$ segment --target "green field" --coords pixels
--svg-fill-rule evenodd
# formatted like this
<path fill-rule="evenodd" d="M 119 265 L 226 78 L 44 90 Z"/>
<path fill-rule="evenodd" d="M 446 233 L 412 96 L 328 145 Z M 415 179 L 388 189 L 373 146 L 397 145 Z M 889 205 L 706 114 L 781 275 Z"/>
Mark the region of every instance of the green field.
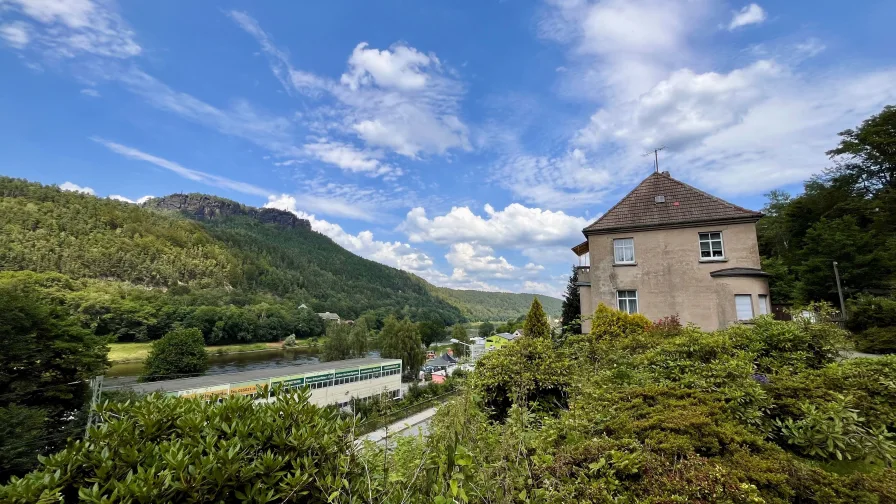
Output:
<path fill-rule="evenodd" d="M 113 343 L 109 344 L 110 349 L 109 356 L 109 360 L 114 363 L 119 362 L 129 362 L 142 361 L 148 356 L 152 343 L 148 342 L 145 343 Z M 269 349 L 281 349 L 281 343 L 246 343 L 241 344 L 214 346 L 207 346 L 206 348 L 209 354 L 224 354 L 254 351 Z M 297 347 L 303 347 L 308 346 L 309 341 L 297 341 Z"/>

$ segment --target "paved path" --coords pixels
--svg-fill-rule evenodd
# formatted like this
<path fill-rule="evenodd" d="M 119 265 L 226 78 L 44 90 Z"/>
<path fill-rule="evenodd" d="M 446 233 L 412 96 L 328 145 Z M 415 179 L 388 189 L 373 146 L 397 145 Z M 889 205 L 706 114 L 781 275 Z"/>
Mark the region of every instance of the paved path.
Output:
<path fill-rule="evenodd" d="M 421 429 L 411 429 L 418 425 L 428 421 L 431 417 L 435 415 L 437 408 L 433 407 L 396 422 L 384 428 L 371 432 L 360 439 L 372 441 L 378 443 L 384 440 L 387 436 L 391 436 L 402 433 L 410 429 L 416 433 Z"/>

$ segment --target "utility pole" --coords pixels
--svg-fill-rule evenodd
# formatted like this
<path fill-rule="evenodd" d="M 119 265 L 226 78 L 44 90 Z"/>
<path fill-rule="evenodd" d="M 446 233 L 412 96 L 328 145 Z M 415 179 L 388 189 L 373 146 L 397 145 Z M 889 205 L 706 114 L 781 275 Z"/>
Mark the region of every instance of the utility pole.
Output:
<path fill-rule="evenodd" d="M 846 314 L 844 298 L 841 285 L 838 269 L 838 263 L 835 261 L 833 261 L 833 265 L 839 298 L 841 310 L 841 316 L 844 322 L 847 318 L 847 314 Z"/>
<path fill-rule="evenodd" d="M 658 152 L 665 149 L 667 147 L 663 146 L 662 147 L 656 148 L 651 151 L 645 152 L 644 156 L 650 155 L 648 154 L 653 153 L 655 158 L 655 172 L 659 174 L 658 156 Z"/>
<path fill-rule="evenodd" d="M 86 439 L 90 428 L 93 422 L 95 408 L 100 399 L 102 388 L 103 377 L 101 374 L 90 379 L 89 381 L 91 397 L 89 406 L 87 423 L 85 431 L 85 439 Z"/>

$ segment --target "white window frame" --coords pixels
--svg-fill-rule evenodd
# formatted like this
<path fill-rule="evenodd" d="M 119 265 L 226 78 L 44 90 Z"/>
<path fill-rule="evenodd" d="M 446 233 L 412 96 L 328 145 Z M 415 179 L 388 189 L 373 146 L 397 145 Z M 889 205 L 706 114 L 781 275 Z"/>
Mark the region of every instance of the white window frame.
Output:
<path fill-rule="evenodd" d="M 636 264 L 634 238 L 617 238 L 613 240 L 613 244 L 614 264 Z M 630 241 L 631 255 L 632 259 L 629 261 L 621 260 L 623 261 L 618 260 L 617 254 L 617 250 L 623 250 L 623 258 L 625 253 L 624 251 L 628 248 L 628 244 L 617 244 L 620 242 L 624 242 L 626 241 Z"/>
<path fill-rule="evenodd" d="M 633 289 L 624 289 L 616 291 L 616 307 L 621 311 L 632 314 L 639 313 L 640 305 L 637 290 Z M 634 293 L 634 297 L 629 297 L 621 298 L 619 294 L 624 292 L 627 293 L 631 292 Z M 620 306 L 620 300 L 625 298 L 626 302 L 626 309 L 623 310 Z M 635 311 L 629 311 L 629 305 L 633 299 L 635 303 Z"/>
<path fill-rule="evenodd" d="M 707 231 L 705 232 L 698 232 L 698 253 L 700 261 L 721 261 L 726 260 L 723 231 Z M 718 257 L 712 256 L 712 243 L 716 241 L 720 242 L 722 255 Z M 701 244 L 707 241 L 710 245 L 710 257 L 703 257 L 702 252 L 703 252 Z M 715 233 L 719 234 L 719 239 L 717 240 L 712 239 L 711 235 Z M 705 234 L 710 236 L 707 240 L 703 240 L 701 236 Z"/>
<path fill-rule="evenodd" d="M 742 322 L 751 320 L 756 317 L 753 301 L 753 296 L 750 294 L 735 294 L 734 298 L 735 300 L 735 311 L 737 320 Z M 746 318 L 742 317 L 738 310 L 738 306 L 737 299 L 744 297 L 749 298 L 750 316 Z"/>
<path fill-rule="evenodd" d="M 759 315 L 766 315 L 770 313 L 769 296 L 765 294 L 758 294 Z"/>

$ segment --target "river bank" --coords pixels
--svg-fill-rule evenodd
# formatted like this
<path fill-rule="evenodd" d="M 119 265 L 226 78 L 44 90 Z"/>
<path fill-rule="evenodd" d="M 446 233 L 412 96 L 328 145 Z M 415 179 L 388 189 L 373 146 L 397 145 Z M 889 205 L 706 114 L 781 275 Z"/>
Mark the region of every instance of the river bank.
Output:
<path fill-rule="evenodd" d="M 110 343 L 109 360 L 112 364 L 141 363 L 147 358 L 153 342 L 143 343 Z M 282 342 L 257 342 L 240 344 L 207 346 L 206 349 L 209 355 L 224 355 L 249 352 L 283 350 Z M 320 340 L 313 343 L 309 340 L 297 340 L 295 349 L 309 349 L 320 345 Z"/>

